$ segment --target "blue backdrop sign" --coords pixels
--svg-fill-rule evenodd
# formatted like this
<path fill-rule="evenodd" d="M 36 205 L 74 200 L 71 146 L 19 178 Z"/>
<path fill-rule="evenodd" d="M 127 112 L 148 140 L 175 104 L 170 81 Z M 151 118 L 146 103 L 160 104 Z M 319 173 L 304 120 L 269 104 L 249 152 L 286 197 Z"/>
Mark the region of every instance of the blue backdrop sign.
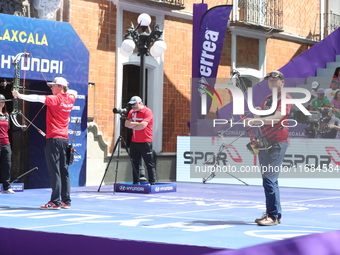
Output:
<path fill-rule="evenodd" d="M 70 89 L 77 90 L 78 96 L 71 114 L 69 129 L 69 139 L 73 144 L 79 155 L 75 155 L 75 161 L 69 168 L 72 186 L 85 186 L 86 172 L 87 105 L 89 57 L 89 52 L 73 28 L 69 23 L 35 19 L 9 15 L 0 14 L 0 76 L 2 80 L 6 79 L 13 80 L 14 72 L 14 68 L 12 64 L 13 59 L 17 54 L 25 51 L 29 52 L 29 57 L 21 60 L 21 78 L 30 82 L 30 90 L 45 91 L 47 95 L 51 91 L 47 86 L 46 81 L 51 81 L 54 77 L 61 76 L 68 80 Z M 49 179 L 43 150 L 44 146 L 45 138 L 38 133 L 35 129 L 29 128 L 29 133 L 28 164 L 30 168 L 36 167 L 40 168 L 29 177 L 29 188 L 34 188 L 49 187 Z M 34 121 L 34 124 L 45 131 L 45 108 Z M 29 103 L 29 112 L 27 117 L 32 119 L 41 107 L 40 103 Z M 26 94 L 32 94 L 33 92 L 27 90 Z"/>

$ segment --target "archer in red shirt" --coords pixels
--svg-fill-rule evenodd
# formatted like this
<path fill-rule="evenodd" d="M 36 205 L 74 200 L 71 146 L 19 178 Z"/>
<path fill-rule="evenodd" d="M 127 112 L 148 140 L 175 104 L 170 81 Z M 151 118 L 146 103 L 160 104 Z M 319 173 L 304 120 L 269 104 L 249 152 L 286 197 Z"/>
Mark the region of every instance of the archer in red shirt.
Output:
<path fill-rule="evenodd" d="M 284 86 L 284 75 L 279 71 L 273 71 L 264 78 L 268 80 L 268 86 L 272 91 L 275 87 L 278 92 L 278 103 L 274 113 L 268 116 L 255 116 L 256 118 L 247 118 L 247 123 L 252 120 L 256 125 L 256 120 L 260 120 L 264 125 L 261 129 L 263 136 L 270 141 L 270 147 L 263 150 L 259 150 L 258 156 L 262 175 L 262 184 L 264 189 L 266 205 L 266 212 L 264 216 L 255 220 L 258 225 L 265 226 L 269 226 L 276 225 L 281 222 L 282 210 L 280 200 L 280 195 L 278 181 L 280 170 L 288 145 L 287 141 L 288 135 L 288 129 L 282 126 L 282 121 L 288 118 L 293 107 L 292 105 L 286 105 L 286 115 L 281 114 L 282 109 L 281 106 L 281 90 Z M 272 95 L 269 95 L 264 101 L 261 107 L 263 109 L 270 109 L 272 105 L 273 101 Z M 286 96 L 290 99 L 290 94 Z"/>
<path fill-rule="evenodd" d="M 67 159 L 68 133 L 69 117 L 77 96 L 77 92 L 68 88 L 69 84 L 65 78 L 61 77 L 56 77 L 53 81 L 48 83 L 51 89 L 53 95 L 23 95 L 16 91 L 12 91 L 13 97 L 32 102 L 39 102 L 44 104 L 47 106 L 46 117 L 46 132 L 45 157 L 50 177 L 50 181 L 52 188 L 52 192 L 50 200 L 47 204 L 40 206 L 40 209 L 47 210 L 69 209 L 71 207 L 70 188 L 70 182 Z"/>
<path fill-rule="evenodd" d="M 4 95 L 0 94 L 0 167 L 1 175 L 0 173 L 1 178 L 0 181 L 3 185 L 3 189 L 2 193 L 5 194 L 14 194 L 15 192 L 10 188 L 11 170 L 11 160 L 12 152 L 8 133 L 9 129 L 9 116 L 6 110 L 5 100 L 6 100 Z"/>

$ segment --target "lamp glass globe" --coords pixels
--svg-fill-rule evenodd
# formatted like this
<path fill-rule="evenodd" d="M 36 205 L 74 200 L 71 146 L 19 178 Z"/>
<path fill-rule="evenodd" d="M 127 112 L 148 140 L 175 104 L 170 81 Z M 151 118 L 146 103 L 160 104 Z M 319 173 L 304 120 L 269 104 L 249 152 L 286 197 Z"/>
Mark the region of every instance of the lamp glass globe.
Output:
<path fill-rule="evenodd" d="M 133 52 L 134 51 L 128 52 L 124 51 L 121 47 L 120 52 L 124 57 L 129 57 Z"/>
<path fill-rule="evenodd" d="M 151 49 L 153 49 L 153 51 L 161 54 L 167 49 L 166 43 L 164 41 L 160 40 L 161 41 L 156 41 L 153 45 Z"/>
<path fill-rule="evenodd" d="M 150 54 L 154 57 L 159 57 L 163 54 L 161 53 L 159 53 L 154 50 L 154 48 L 153 46 L 150 50 Z"/>
<path fill-rule="evenodd" d="M 122 43 L 121 47 L 125 52 L 129 52 L 133 51 L 135 47 L 135 42 L 134 44 L 133 40 L 129 39 L 125 39 Z"/>
<path fill-rule="evenodd" d="M 143 13 L 139 15 L 137 20 L 140 25 L 141 23 L 141 26 L 149 26 L 151 22 L 151 18 L 150 15 L 147 14 L 147 13 Z"/>

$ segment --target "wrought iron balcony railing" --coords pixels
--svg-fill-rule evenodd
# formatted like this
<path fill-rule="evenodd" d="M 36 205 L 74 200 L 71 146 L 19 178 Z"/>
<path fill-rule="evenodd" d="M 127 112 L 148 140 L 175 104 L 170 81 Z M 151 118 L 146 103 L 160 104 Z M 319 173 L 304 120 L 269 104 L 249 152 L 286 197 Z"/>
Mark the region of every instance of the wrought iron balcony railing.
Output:
<path fill-rule="evenodd" d="M 233 20 L 236 21 L 247 23 L 258 26 L 272 28 L 281 30 L 283 27 L 283 0 L 236 0 L 238 8 L 238 15 L 236 16 L 239 20 Z"/>
<path fill-rule="evenodd" d="M 324 13 L 324 19 L 325 29 L 324 27 L 325 32 L 325 36 L 329 35 L 331 33 L 336 30 L 336 29 L 340 27 L 340 15 L 339 15 L 332 13 Z"/>
<path fill-rule="evenodd" d="M 176 7 L 184 8 L 184 0 L 149 0 L 152 2 L 163 4 L 165 4 Z"/>

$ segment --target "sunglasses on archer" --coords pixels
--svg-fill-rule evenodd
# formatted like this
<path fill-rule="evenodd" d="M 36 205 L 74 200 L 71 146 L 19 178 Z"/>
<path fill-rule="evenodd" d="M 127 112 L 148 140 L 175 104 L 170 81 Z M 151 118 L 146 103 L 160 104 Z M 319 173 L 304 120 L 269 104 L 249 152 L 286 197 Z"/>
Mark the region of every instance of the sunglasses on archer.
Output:
<path fill-rule="evenodd" d="M 284 78 L 283 74 L 280 72 L 271 72 L 267 74 L 265 78 L 265 79 L 269 79 L 271 77 L 275 78 L 279 78 L 283 80 Z"/>

